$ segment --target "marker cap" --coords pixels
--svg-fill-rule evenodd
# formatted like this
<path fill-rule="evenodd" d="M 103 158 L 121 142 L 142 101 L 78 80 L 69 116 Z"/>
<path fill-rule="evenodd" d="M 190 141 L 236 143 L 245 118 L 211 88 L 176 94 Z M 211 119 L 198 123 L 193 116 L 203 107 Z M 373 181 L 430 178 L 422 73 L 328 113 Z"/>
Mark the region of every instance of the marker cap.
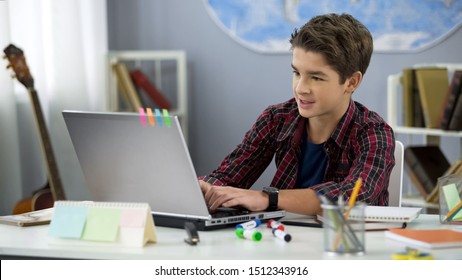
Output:
<path fill-rule="evenodd" d="M 272 232 L 274 236 L 283 240 L 287 242 L 290 242 L 291 240 L 291 235 L 277 228 L 274 228 L 272 231 Z"/>
<path fill-rule="evenodd" d="M 259 241 L 262 239 L 262 235 L 260 231 L 257 231 L 252 229 L 248 230 L 241 228 L 237 228 L 236 231 L 236 235 L 240 238 L 247 239 L 251 239 L 255 241 Z"/>
<path fill-rule="evenodd" d="M 259 226 L 260 226 L 261 222 L 259 219 L 255 219 L 247 222 L 236 225 L 236 228 L 250 229 L 255 228 Z"/>

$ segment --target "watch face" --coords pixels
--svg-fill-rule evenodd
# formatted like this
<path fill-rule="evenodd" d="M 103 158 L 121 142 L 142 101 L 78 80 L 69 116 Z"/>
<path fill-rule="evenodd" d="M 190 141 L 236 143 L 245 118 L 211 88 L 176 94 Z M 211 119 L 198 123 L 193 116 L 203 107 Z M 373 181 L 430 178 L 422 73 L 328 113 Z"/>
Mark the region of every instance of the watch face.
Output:
<path fill-rule="evenodd" d="M 274 187 L 264 187 L 263 190 L 264 192 L 271 193 L 277 193 L 278 191 L 278 189 Z"/>

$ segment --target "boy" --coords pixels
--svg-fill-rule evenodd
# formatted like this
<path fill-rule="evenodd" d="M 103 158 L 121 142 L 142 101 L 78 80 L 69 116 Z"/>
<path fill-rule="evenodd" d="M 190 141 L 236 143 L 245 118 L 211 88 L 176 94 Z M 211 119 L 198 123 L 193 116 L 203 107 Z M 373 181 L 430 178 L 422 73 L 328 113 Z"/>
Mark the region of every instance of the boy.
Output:
<path fill-rule="evenodd" d="M 354 91 L 359 87 L 370 61 L 373 49 L 372 35 L 364 25 L 348 14 L 328 14 L 315 17 L 291 35 L 293 79 L 293 98 L 283 103 L 270 106 L 261 114 L 254 125 L 246 134 L 241 144 L 225 158 L 219 167 L 209 175 L 199 178 L 200 185 L 211 212 L 215 211 L 218 207 L 231 207 L 240 206 L 253 211 L 282 209 L 291 212 L 311 215 L 321 213 L 321 208 L 318 193 L 335 202 L 340 194 L 348 201 L 357 179 L 363 180 L 357 199 L 371 205 L 388 205 L 388 185 L 390 174 L 394 165 L 394 134 L 390 126 L 377 114 L 351 98 Z M 249 189 L 270 163 L 274 156 L 277 169 L 270 187 L 265 187 L 262 191 Z"/>

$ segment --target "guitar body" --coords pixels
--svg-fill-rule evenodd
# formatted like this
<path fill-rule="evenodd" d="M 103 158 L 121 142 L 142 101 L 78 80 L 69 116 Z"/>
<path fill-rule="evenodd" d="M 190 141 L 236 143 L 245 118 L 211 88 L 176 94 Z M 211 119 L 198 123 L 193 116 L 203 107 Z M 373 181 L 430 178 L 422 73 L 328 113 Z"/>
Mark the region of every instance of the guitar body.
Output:
<path fill-rule="evenodd" d="M 48 208 L 53 207 L 54 201 L 52 193 L 48 185 L 40 189 L 34 193 L 32 197 L 25 198 L 17 202 L 13 210 L 13 215 L 18 214 L 39 210 Z"/>
<path fill-rule="evenodd" d="M 50 137 L 49 137 L 37 92 L 34 88 L 34 80 L 30 73 L 22 50 L 11 44 L 3 50 L 10 63 L 6 68 L 13 68 L 17 79 L 27 88 L 30 97 L 41 142 L 42 149 L 46 163 L 48 174 L 48 182 L 45 187 L 43 187 L 34 193 L 32 197 L 24 199 L 18 202 L 13 211 L 14 214 L 18 214 L 53 207 L 54 201 L 65 199 L 64 191 L 62 185 L 56 162 L 52 148 Z"/>

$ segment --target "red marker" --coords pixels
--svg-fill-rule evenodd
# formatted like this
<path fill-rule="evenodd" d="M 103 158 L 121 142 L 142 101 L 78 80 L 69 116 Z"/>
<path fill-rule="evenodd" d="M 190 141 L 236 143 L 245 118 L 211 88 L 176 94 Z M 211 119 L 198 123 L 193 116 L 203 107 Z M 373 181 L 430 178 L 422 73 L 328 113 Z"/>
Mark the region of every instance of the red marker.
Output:
<path fill-rule="evenodd" d="M 267 227 L 273 229 L 278 229 L 282 231 L 284 231 L 284 225 L 282 223 L 275 221 L 277 220 L 271 219 L 267 221 Z"/>

